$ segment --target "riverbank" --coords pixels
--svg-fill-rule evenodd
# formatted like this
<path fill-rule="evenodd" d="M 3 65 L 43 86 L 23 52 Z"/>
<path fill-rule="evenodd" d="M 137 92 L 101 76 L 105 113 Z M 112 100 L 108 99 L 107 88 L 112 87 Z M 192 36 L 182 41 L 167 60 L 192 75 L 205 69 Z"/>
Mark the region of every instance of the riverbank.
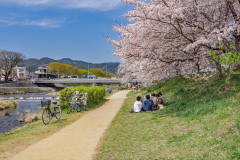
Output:
<path fill-rule="evenodd" d="M 30 82 L 21 82 L 17 83 L 8 83 L 0 84 L 0 95 L 13 94 L 17 94 L 32 93 L 45 92 L 49 92 L 54 91 L 54 89 L 50 87 L 38 87 L 37 85 L 33 84 Z"/>
<path fill-rule="evenodd" d="M 99 148 L 99 153 L 96 159 L 100 160 L 107 159 L 170 159 L 216 159 L 220 160 L 231 159 L 239 159 L 240 155 L 239 144 L 240 140 L 239 136 L 240 130 L 240 112 L 239 108 L 240 102 L 240 92 L 232 92 L 232 85 L 240 86 L 240 78 L 236 77 L 232 79 L 230 84 L 225 84 L 225 79 L 196 81 L 187 79 L 182 77 L 169 80 L 152 88 L 146 89 L 141 88 L 141 92 L 132 92 L 127 95 L 128 98 L 108 129 Z M 162 92 L 166 99 L 167 103 L 167 108 L 152 112 L 146 112 L 131 114 L 128 112 L 132 109 L 138 95 L 143 96 L 157 92 Z"/>

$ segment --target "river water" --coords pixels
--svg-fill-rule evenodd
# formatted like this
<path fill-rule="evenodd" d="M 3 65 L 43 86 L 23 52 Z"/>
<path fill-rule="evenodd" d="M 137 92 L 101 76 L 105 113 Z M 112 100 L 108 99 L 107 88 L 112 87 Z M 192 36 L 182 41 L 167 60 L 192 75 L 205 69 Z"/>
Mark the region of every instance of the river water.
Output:
<path fill-rule="evenodd" d="M 31 113 L 35 113 L 39 112 L 41 108 L 41 104 L 40 104 L 42 99 L 55 99 L 58 97 L 53 97 L 49 95 L 46 94 L 48 93 L 27 93 L 29 94 L 10 95 L 0 95 L 0 99 L 4 99 L 8 100 L 15 101 L 19 104 L 18 105 L 17 107 L 13 109 L 9 109 L 1 111 L 0 112 L 0 133 L 4 133 L 8 132 L 14 128 L 20 127 L 26 125 L 26 123 L 24 122 L 19 122 L 18 120 L 22 118 L 27 116 L 28 115 L 24 113 L 25 111 L 30 110 Z"/>

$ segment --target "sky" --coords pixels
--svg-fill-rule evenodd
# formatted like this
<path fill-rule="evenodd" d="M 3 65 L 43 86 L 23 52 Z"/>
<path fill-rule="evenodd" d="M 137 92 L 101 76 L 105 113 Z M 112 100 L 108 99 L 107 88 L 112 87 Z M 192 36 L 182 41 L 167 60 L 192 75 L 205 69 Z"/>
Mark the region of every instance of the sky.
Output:
<path fill-rule="evenodd" d="M 105 36 L 107 35 L 115 40 L 119 39 L 119 34 L 112 29 L 110 25 L 117 25 L 117 23 L 121 23 L 126 26 L 129 22 L 123 15 L 135 7 L 118 0 L 0 0 L 0 49 L 21 53 L 28 58 L 35 58 L 39 59 L 45 57 L 53 58 L 53 59 L 58 60 L 62 58 L 70 58 L 74 60 L 80 60 L 92 63 L 115 62 L 119 62 L 121 61 L 110 53 L 115 51 L 115 48 L 106 40 Z"/>

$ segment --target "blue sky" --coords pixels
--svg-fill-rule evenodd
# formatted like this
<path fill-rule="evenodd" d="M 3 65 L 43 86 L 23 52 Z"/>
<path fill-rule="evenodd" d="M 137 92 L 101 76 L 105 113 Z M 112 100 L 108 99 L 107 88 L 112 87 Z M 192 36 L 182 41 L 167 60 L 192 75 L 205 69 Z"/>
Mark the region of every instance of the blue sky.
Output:
<path fill-rule="evenodd" d="M 118 0 L 0 0 L 0 49 L 1 49 L 23 53 L 28 58 L 38 58 L 49 57 L 57 60 L 63 58 L 70 58 L 76 60 L 81 60 L 92 63 L 111 62 L 119 62 L 118 58 L 108 53 L 116 49 L 102 36 L 108 34 L 113 39 L 119 39 L 119 34 L 111 29 L 110 25 L 116 25 L 115 19 L 119 23 L 126 25 L 128 21 L 123 15 L 135 7 Z"/>

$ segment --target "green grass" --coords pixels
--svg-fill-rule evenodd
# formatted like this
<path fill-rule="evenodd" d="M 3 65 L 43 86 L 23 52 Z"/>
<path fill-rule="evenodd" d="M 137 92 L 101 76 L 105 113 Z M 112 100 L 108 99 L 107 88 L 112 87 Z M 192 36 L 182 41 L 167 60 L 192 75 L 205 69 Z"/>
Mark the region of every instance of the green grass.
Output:
<path fill-rule="evenodd" d="M 60 120 L 58 120 L 54 117 L 51 119 L 49 124 L 48 125 L 44 125 L 41 119 L 35 122 L 31 123 L 28 124 L 22 127 L 16 129 L 4 134 L 0 134 L 0 159 L 7 159 L 13 155 L 21 151 L 28 146 L 40 140 L 45 138 L 61 129 L 66 126 L 74 122 L 83 116 L 88 111 L 84 111 L 78 112 L 76 111 L 69 114 L 67 114 L 67 109 L 63 110 L 62 111 L 62 116 Z M 97 106 L 99 106 L 97 104 L 93 104 L 89 106 L 88 105 L 88 110 Z M 99 103 L 100 105 L 106 101 L 106 98 Z"/>
<path fill-rule="evenodd" d="M 139 92 L 129 92 L 128 98 L 118 114 L 113 121 L 110 126 L 99 149 L 98 159 L 157 159 L 161 160 L 174 159 L 202 159 L 206 160 L 215 159 L 240 159 L 240 140 L 239 136 L 240 132 L 240 94 L 236 93 L 231 90 L 232 85 L 238 83 L 240 78 L 236 77 L 230 85 L 225 84 L 224 79 L 197 82 L 190 80 L 182 78 L 168 80 L 164 83 L 149 89 L 143 89 Z M 129 111 L 133 108 L 133 104 L 136 98 L 137 94 L 145 92 L 142 96 L 161 91 L 165 97 L 167 102 L 167 108 L 153 112 L 130 114 Z"/>
<path fill-rule="evenodd" d="M 17 107 L 17 102 L 13 101 L 11 101 L 15 108 Z"/>

